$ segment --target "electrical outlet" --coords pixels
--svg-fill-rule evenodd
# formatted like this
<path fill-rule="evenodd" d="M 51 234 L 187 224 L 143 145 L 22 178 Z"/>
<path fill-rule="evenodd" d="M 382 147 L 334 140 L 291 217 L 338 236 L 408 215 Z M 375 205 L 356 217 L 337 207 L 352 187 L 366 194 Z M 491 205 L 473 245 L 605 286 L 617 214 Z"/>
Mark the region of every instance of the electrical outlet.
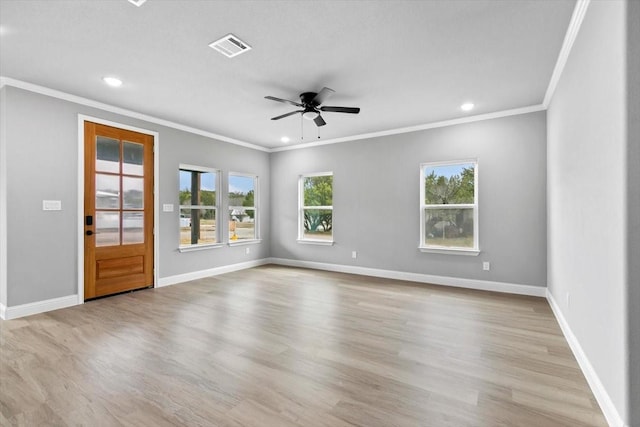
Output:
<path fill-rule="evenodd" d="M 250 254 L 250 247 L 246 247 L 245 250 L 245 254 L 248 255 Z"/>
<path fill-rule="evenodd" d="M 484 271 L 490 271 L 490 262 L 483 262 L 482 266 Z"/>
<path fill-rule="evenodd" d="M 351 257 L 354 259 L 358 258 L 357 257 L 357 251 L 352 251 Z"/>

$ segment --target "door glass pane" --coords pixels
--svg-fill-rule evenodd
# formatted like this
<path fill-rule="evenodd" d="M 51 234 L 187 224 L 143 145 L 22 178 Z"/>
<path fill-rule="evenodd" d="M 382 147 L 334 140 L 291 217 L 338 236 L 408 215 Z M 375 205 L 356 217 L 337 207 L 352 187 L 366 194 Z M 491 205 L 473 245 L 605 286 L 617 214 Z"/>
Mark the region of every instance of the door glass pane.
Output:
<path fill-rule="evenodd" d="M 123 212 L 123 244 L 144 243 L 144 212 Z"/>
<path fill-rule="evenodd" d="M 119 178 L 118 176 L 102 174 L 96 174 L 96 209 L 119 209 L 119 196 L 120 192 L 119 187 Z"/>
<path fill-rule="evenodd" d="M 143 145 L 138 143 L 126 142 L 126 140 L 123 144 L 123 173 L 126 174 L 139 175 L 143 175 Z"/>
<path fill-rule="evenodd" d="M 118 140 L 113 139 L 100 136 L 97 136 L 96 141 L 96 171 L 119 173 L 120 171 L 119 165 L 120 161 L 120 145 Z"/>
<path fill-rule="evenodd" d="M 143 209 L 143 203 L 144 179 L 142 178 L 123 177 L 124 208 L 125 209 Z"/>
<path fill-rule="evenodd" d="M 119 245 L 120 240 L 119 236 L 120 227 L 119 216 L 119 212 L 96 212 L 96 246 L 108 246 Z"/>
<path fill-rule="evenodd" d="M 425 244 L 431 246 L 470 248 L 474 248 L 474 211 L 472 208 L 450 209 L 436 209 L 425 209 Z"/>

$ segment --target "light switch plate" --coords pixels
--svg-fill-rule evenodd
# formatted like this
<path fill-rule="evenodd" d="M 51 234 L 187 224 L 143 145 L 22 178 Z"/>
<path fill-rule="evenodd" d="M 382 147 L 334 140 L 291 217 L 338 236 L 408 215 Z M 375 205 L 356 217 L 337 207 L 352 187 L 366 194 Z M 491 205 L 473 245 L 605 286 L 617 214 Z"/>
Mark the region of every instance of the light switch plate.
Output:
<path fill-rule="evenodd" d="M 172 204 L 163 204 L 163 212 L 173 212 L 174 210 L 174 205 Z"/>

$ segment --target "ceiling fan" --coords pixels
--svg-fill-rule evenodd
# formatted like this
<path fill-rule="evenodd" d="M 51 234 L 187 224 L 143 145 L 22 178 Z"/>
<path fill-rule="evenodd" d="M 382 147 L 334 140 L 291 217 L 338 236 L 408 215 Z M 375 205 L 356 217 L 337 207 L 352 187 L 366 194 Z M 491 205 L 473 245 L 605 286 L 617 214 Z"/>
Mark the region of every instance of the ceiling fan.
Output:
<path fill-rule="evenodd" d="M 271 120 L 277 120 L 299 113 L 306 119 L 311 120 L 319 127 L 326 125 L 325 121 L 320 114 L 322 112 L 333 112 L 355 114 L 359 114 L 360 108 L 352 107 L 321 106 L 335 91 L 329 88 L 325 87 L 318 93 L 312 92 L 305 92 L 300 94 L 300 102 L 292 101 L 271 96 L 265 96 L 266 99 L 293 105 L 302 109 L 271 118 Z"/>

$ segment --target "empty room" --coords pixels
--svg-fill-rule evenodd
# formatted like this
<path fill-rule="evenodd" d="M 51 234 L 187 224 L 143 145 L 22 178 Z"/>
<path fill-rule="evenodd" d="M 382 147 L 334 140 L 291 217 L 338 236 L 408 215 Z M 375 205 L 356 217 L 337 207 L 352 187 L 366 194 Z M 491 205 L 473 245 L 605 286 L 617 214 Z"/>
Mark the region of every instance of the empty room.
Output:
<path fill-rule="evenodd" d="M 413 426 L 640 427 L 640 0 L 0 0 L 0 426 L 83 426 L 368 427 Z"/>

